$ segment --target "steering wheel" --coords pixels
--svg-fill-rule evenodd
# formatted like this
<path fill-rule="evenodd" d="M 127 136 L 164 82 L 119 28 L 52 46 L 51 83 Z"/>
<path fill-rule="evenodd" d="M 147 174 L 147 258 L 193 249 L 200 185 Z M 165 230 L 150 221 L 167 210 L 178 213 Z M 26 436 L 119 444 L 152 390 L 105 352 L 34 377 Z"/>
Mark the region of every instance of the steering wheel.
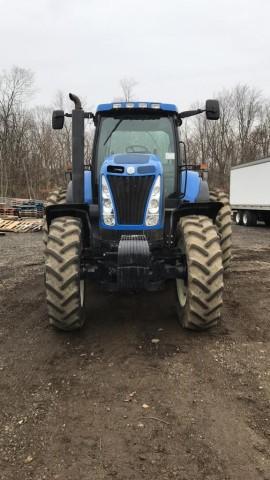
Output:
<path fill-rule="evenodd" d="M 126 153 L 151 153 L 145 146 L 141 145 L 130 145 L 126 147 Z"/>

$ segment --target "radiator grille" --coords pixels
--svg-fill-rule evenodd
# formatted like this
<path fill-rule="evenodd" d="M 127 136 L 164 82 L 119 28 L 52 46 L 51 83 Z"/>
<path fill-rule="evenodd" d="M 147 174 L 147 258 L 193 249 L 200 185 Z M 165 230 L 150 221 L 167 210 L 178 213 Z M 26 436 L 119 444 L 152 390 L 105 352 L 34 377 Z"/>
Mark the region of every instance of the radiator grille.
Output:
<path fill-rule="evenodd" d="M 154 179 L 154 175 L 140 176 L 124 176 L 108 175 L 108 178 L 114 200 L 118 223 L 124 225 L 142 225 L 144 220 L 144 214 L 148 198 Z"/>

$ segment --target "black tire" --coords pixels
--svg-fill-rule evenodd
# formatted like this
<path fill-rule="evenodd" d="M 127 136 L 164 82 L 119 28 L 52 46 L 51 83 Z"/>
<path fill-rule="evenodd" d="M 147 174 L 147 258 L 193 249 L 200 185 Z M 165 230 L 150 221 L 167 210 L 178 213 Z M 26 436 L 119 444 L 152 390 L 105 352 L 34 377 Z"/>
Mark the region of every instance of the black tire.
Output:
<path fill-rule="evenodd" d="M 210 200 L 219 202 L 223 203 L 223 207 L 220 209 L 216 218 L 216 223 L 218 234 L 219 234 L 222 253 L 223 267 L 226 271 L 229 267 L 232 255 L 232 213 L 228 196 L 227 194 L 220 190 L 215 190 L 210 192 Z"/>
<path fill-rule="evenodd" d="M 248 210 L 243 212 L 243 225 L 249 227 L 253 227 L 257 225 L 257 217 L 256 213 Z"/>
<path fill-rule="evenodd" d="M 235 221 L 236 225 L 242 225 L 243 223 L 243 221 L 242 212 L 238 211 L 235 214 Z"/>
<path fill-rule="evenodd" d="M 46 293 L 49 319 L 49 323 L 58 329 L 67 331 L 79 329 L 83 326 L 85 317 L 85 293 L 84 282 L 80 276 L 80 264 L 82 248 L 81 233 L 81 221 L 72 217 L 61 217 L 53 220 L 50 226 L 46 251 L 45 275 Z"/>
<path fill-rule="evenodd" d="M 181 219 L 178 225 L 179 245 L 181 250 L 185 252 L 187 268 L 187 280 L 176 280 L 176 291 L 177 295 L 179 319 L 183 327 L 194 330 L 206 330 L 216 325 L 220 318 L 223 301 L 223 276 L 222 255 L 220 243 L 216 228 L 213 224 L 212 220 L 204 216 L 189 216 Z"/>
<path fill-rule="evenodd" d="M 66 202 L 67 189 L 65 188 L 61 188 L 55 190 L 50 193 L 46 201 L 46 206 L 54 205 L 59 204 L 65 204 Z M 43 222 L 43 242 L 45 247 L 46 247 L 48 238 L 48 228 L 46 218 L 44 215 Z"/>

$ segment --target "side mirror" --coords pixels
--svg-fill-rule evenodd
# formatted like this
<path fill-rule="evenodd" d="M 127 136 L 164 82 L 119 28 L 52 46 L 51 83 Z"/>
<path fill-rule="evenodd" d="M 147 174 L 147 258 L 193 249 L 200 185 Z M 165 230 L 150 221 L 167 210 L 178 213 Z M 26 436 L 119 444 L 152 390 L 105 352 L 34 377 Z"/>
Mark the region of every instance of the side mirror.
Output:
<path fill-rule="evenodd" d="M 220 117 L 220 112 L 219 101 L 217 100 L 208 99 L 207 101 L 206 99 L 206 118 L 209 120 L 218 120 Z"/>
<path fill-rule="evenodd" d="M 55 129 L 62 129 L 64 124 L 64 111 L 62 110 L 54 110 L 52 116 L 52 128 Z"/>

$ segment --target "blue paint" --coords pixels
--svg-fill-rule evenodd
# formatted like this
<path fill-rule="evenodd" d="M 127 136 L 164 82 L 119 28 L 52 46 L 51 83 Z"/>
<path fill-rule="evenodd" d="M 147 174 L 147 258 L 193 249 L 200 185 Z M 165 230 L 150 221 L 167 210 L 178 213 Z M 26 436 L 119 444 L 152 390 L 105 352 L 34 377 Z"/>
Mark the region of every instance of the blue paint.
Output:
<path fill-rule="evenodd" d="M 156 177 L 158 175 L 163 176 L 163 168 L 160 160 L 158 156 L 153 154 L 116 154 L 105 158 L 105 159 L 101 167 L 100 173 L 106 176 L 109 175 L 126 175 L 131 176 L 127 173 L 127 169 L 131 166 L 134 167 L 135 171 L 133 175 L 145 175 L 145 173 L 139 173 L 138 168 L 144 166 L 150 166 L 154 167 Z M 118 167 L 121 166 L 124 168 L 124 172 L 122 174 L 116 173 L 107 173 L 107 166 L 114 166 Z M 119 159 L 122 158 L 122 161 Z M 150 174 L 153 175 L 153 173 Z"/>
<path fill-rule="evenodd" d="M 160 106 L 160 108 L 156 108 L 157 111 L 162 110 L 166 111 L 177 112 L 177 108 L 176 105 L 172 104 L 163 103 L 157 102 L 115 102 L 111 103 L 107 103 L 98 105 L 97 108 L 96 112 L 101 112 L 114 110 L 116 112 L 120 109 L 124 109 L 128 111 L 129 110 L 138 109 L 142 111 L 146 111 L 149 109 L 153 110 L 152 105 L 156 105 L 155 104 Z M 115 105 L 121 105 L 121 107 L 116 108 L 112 107 Z M 131 108 L 126 106 L 129 104 L 135 105 Z M 144 104 L 148 106 L 146 107 L 141 107 L 140 104 Z"/>
<path fill-rule="evenodd" d="M 92 172 L 87 170 L 87 171 L 84 172 L 84 202 L 88 204 L 92 204 L 93 203 L 92 184 Z"/>
<path fill-rule="evenodd" d="M 190 202 L 196 202 L 196 200 L 199 194 L 200 189 L 201 179 L 198 172 L 190 171 L 191 170 L 186 170 L 181 173 L 181 192 L 185 192 L 185 195 L 183 200 Z M 185 188 L 185 183 L 186 185 L 186 191 Z"/>
<path fill-rule="evenodd" d="M 131 176 L 127 173 L 127 169 L 131 166 L 128 160 L 129 155 L 127 154 L 123 155 L 123 163 L 118 162 L 121 155 L 118 154 L 107 157 L 101 166 L 99 184 L 99 194 L 100 216 L 100 220 L 99 224 L 101 228 L 109 230 L 124 230 L 129 231 L 158 230 L 163 228 L 164 224 L 164 202 L 163 198 L 164 194 L 163 181 L 163 168 L 158 156 L 151 154 L 137 154 L 132 165 L 135 169 L 133 176 L 145 176 L 145 173 L 139 173 L 142 166 L 141 160 L 143 156 L 146 166 L 151 166 L 154 172 L 148 174 L 153 176 L 153 182 L 144 210 L 144 223 L 140 225 L 127 225 L 119 224 L 117 218 L 117 210 L 116 210 L 113 196 L 108 178 L 110 176 Z M 145 223 L 146 212 L 156 178 L 160 175 L 161 181 L 161 197 L 158 223 L 154 226 L 146 226 Z M 102 174 L 106 177 L 112 200 L 116 222 L 114 226 L 108 226 L 103 223 L 102 208 L 102 183 L 101 185 Z M 107 166 L 115 166 L 119 167 L 120 164 L 124 170 L 122 174 L 107 172 Z M 135 157 L 132 153 L 131 157 Z"/>

